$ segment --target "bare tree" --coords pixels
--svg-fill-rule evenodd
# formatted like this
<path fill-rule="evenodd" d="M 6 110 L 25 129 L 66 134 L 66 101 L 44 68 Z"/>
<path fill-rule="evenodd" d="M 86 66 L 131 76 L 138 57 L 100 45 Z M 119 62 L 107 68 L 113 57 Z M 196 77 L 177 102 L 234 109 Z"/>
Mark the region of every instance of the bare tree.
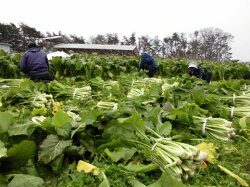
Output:
<path fill-rule="evenodd" d="M 75 35 L 70 35 L 70 40 L 71 38 L 72 43 L 85 44 L 86 43 L 85 39 L 81 36 L 79 37 Z"/>
<path fill-rule="evenodd" d="M 123 41 L 120 43 L 123 45 L 136 45 L 137 44 L 136 41 L 136 35 L 135 37 L 136 33 L 133 32 L 130 37 L 123 36 Z"/>
<path fill-rule="evenodd" d="M 220 29 L 216 28 L 206 28 L 199 31 L 198 32 L 197 41 L 199 41 L 198 54 L 199 58 L 201 59 L 219 61 L 223 61 L 228 60 L 230 59 L 232 54 L 230 51 L 231 49 L 230 44 L 233 38 L 231 34 L 224 32 Z"/>
<path fill-rule="evenodd" d="M 119 43 L 119 41 L 118 34 L 116 33 L 107 33 L 106 36 L 106 43 L 109 44 L 115 45 Z"/>
<path fill-rule="evenodd" d="M 106 44 L 107 42 L 107 41 L 104 35 L 99 34 L 95 37 L 91 37 L 90 39 L 92 44 Z"/>

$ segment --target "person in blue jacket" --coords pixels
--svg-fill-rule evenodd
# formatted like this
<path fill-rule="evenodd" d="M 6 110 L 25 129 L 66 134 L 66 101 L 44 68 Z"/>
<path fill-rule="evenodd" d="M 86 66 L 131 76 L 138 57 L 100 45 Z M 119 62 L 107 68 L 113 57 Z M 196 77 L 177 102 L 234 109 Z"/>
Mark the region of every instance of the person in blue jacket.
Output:
<path fill-rule="evenodd" d="M 49 65 L 47 55 L 44 51 L 40 50 L 36 44 L 34 43 L 30 43 L 28 46 L 29 49 L 28 50 L 23 56 L 21 61 L 20 66 L 21 71 L 30 76 L 30 79 L 36 81 L 34 82 L 41 81 L 46 82 L 46 83 L 54 80 L 54 78 L 49 72 Z"/>
<path fill-rule="evenodd" d="M 212 73 L 209 71 L 205 72 L 198 64 L 194 62 L 190 62 L 188 68 L 188 73 L 190 76 L 194 76 L 198 78 L 200 78 L 207 81 L 209 84 L 210 82 L 212 77 Z"/>
<path fill-rule="evenodd" d="M 147 73 L 149 77 L 154 77 L 155 74 L 157 70 L 158 66 L 156 62 L 152 56 L 151 56 L 147 53 L 143 53 L 141 56 L 141 61 L 140 65 L 139 70 L 143 70 Z"/>

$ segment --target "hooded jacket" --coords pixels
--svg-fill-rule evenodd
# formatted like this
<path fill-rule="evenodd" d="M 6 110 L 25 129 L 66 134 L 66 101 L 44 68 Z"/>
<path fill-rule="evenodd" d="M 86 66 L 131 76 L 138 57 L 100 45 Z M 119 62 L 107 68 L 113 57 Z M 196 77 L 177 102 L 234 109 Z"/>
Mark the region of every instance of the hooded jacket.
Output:
<path fill-rule="evenodd" d="M 31 48 L 23 55 L 20 65 L 20 67 L 21 71 L 27 74 L 32 75 L 41 75 L 47 73 L 48 73 L 49 67 L 48 59 L 47 58 L 47 54 L 43 51 L 35 47 Z"/>
<path fill-rule="evenodd" d="M 144 70 L 155 71 L 157 70 L 157 66 L 158 67 L 156 62 L 153 57 L 146 53 L 143 53 L 141 56 L 141 58 L 140 69 Z"/>

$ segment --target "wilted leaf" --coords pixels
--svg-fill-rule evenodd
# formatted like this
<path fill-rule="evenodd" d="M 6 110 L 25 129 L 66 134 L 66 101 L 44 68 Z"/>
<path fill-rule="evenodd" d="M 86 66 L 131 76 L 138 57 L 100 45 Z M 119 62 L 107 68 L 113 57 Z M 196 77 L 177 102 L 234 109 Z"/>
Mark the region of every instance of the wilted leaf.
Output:
<path fill-rule="evenodd" d="M 212 144 L 214 143 L 207 143 L 203 142 L 195 146 L 197 147 L 197 148 L 203 152 L 205 152 L 208 156 L 207 161 L 210 162 L 214 162 L 216 159 L 217 153 L 214 145 Z"/>
<path fill-rule="evenodd" d="M 82 171 L 86 173 L 92 173 L 94 175 L 99 175 L 100 171 L 99 172 L 99 168 L 97 168 L 97 167 L 93 165 L 88 163 L 81 160 L 79 160 L 77 166 L 77 171 L 80 172 Z"/>
<path fill-rule="evenodd" d="M 219 168 L 226 173 L 237 180 L 242 186 L 244 186 L 248 187 L 249 186 L 247 182 L 243 179 L 226 168 L 220 165 L 218 165 Z"/>
<path fill-rule="evenodd" d="M 48 135 L 47 137 L 40 146 L 40 148 L 38 154 L 38 160 L 40 163 L 47 164 L 53 160 L 58 156 L 63 153 L 64 149 L 67 147 L 72 145 L 72 141 L 70 140 L 59 140 L 58 136 L 54 135 L 50 134 L 52 135 Z"/>

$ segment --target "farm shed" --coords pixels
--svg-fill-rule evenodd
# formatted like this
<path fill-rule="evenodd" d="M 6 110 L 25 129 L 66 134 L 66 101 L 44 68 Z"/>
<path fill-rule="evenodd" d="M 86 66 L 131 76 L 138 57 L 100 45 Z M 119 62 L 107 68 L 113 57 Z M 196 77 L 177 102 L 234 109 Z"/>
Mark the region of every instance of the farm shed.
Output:
<path fill-rule="evenodd" d="M 109 45 L 91 44 L 59 44 L 54 46 L 54 48 L 57 50 L 62 50 L 66 52 L 70 51 L 70 50 L 75 52 L 82 53 L 90 53 L 107 54 L 115 54 L 132 56 L 133 55 L 137 55 L 138 53 L 136 46 L 128 45 Z"/>
<path fill-rule="evenodd" d="M 10 52 L 11 45 L 6 43 L 0 43 L 0 49 L 1 49 L 8 53 Z"/>

